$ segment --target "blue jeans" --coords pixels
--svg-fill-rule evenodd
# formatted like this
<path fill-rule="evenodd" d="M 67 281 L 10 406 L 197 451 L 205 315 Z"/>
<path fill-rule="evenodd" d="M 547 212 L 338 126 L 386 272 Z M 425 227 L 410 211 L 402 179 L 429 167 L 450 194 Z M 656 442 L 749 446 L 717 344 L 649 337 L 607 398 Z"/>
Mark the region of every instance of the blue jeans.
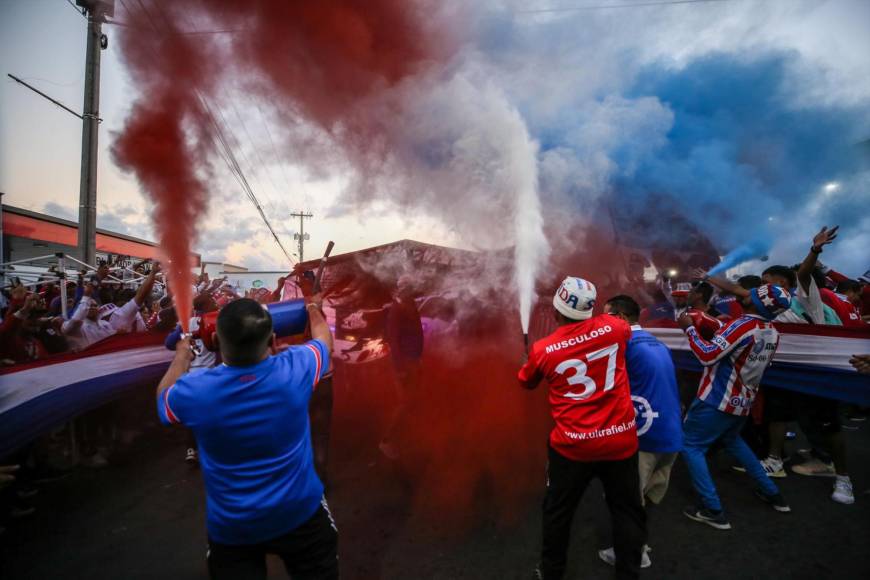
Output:
<path fill-rule="evenodd" d="M 713 511 L 720 511 L 722 507 L 706 461 L 706 453 L 713 443 L 720 441 L 728 452 L 745 468 L 748 475 L 753 478 L 762 492 L 768 495 L 778 494 L 779 490 L 767 475 L 757 458 L 740 436 L 741 429 L 748 418 L 725 413 L 695 398 L 684 420 L 684 446 L 682 454 L 687 466 L 693 486 L 700 496 L 704 506 Z"/>

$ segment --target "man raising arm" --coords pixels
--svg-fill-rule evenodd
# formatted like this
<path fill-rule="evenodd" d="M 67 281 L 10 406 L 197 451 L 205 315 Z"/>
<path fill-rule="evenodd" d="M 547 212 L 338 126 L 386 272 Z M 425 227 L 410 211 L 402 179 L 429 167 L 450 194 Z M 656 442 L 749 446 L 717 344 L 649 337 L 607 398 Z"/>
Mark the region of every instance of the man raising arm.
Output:
<path fill-rule="evenodd" d="M 157 387 L 157 411 L 164 424 L 183 424 L 195 433 L 207 496 L 208 566 L 211 578 L 266 578 L 265 555 L 278 554 L 293 579 L 338 579 L 337 530 L 325 500 L 323 486 L 314 469 L 308 414 L 309 398 L 331 363 L 332 337 L 316 295 L 306 306 L 311 323 L 312 341 L 271 354 L 274 335 L 270 313 L 253 299 L 240 299 L 222 308 L 217 320 L 217 339 L 224 364 L 207 370 L 187 372 L 192 357 L 187 336 L 177 343 L 175 360 Z"/>

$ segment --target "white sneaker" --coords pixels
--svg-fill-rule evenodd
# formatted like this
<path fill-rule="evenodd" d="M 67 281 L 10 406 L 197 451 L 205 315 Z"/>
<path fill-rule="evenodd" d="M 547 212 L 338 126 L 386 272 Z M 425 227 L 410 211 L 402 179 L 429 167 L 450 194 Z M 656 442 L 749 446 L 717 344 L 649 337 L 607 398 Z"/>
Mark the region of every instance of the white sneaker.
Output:
<path fill-rule="evenodd" d="M 599 558 L 611 566 L 615 565 L 615 554 L 613 546 L 599 551 L 598 552 Z M 651 565 L 651 560 L 648 554 L 651 550 L 651 547 L 645 545 L 642 555 L 641 568 L 649 568 Z"/>
<path fill-rule="evenodd" d="M 853 504 L 855 500 L 853 492 L 852 484 L 849 478 L 838 476 L 835 481 L 834 488 L 831 499 L 839 503 L 849 505 Z"/>
<path fill-rule="evenodd" d="M 782 459 L 773 456 L 769 456 L 760 462 L 766 474 L 772 478 L 786 478 L 787 474 L 784 469 L 783 463 Z"/>

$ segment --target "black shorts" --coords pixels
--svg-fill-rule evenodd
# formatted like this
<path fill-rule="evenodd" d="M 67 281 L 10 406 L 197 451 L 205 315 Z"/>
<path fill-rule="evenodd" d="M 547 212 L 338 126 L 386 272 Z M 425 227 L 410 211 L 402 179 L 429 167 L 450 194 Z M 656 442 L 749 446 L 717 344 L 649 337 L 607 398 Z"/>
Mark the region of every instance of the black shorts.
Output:
<path fill-rule="evenodd" d="M 262 580 L 268 576 L 265 559 L 267 554 L 274 554 L 281 558 L 289 575 L 295 580 L 338 580 L 337 530 L 324 498 L 322 504 L 311 518 L 300 526 L 287 534 L 262 543 L 251 545 L 224 545 L 209 540 L 209 550 L 207 555 L 209 574 L 214 579 Z"/>

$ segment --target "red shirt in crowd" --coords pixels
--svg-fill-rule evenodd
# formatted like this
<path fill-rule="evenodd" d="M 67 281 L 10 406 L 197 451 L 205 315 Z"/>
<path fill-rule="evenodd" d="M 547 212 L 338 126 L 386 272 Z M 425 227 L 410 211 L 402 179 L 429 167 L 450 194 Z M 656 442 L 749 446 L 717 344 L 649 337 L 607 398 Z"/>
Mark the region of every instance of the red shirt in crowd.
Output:
<path fill-rule="evenodd" d="M 12 360 L 17 363 L 26 362 L 43 358 L 47 355 L 46 349 L 36 337 L 26 336 L 20 332 L 22 320 L 13 313 L 13 309 L 9 308 L 0 328 L 0 358 Z"/>
<path fill-rule="evenodd" d="M 535 342 L 531 349 L 527 363 L 520 369 L 518 377 L 521 382 L 534 386 L 542 378 L 548 381 L 551 411 L 555 424 L 550 436 L 550 446 L 564 457 L 577 461 L 621 460 L 631 456 L 638 448 L 634 409 L 630 394 L 625 362 L 626 343 L 631 337 L 630 325 L 621 319 L 603 313 L 588 320 L 561 326 L 551 335 Z"/>
<path fill-rule="evenodd" d="M 864 326 L 867 324 L 862 321 L 860 309 L 844 298 L 827 288 L 820 288 L 821 299 L 824 303 L 835 311 L 844 326 Z"/>
<path fill-rule="evenodd" d="M 694 308 L 690 308 L 685 312 L 691 319 L 694 327 L 698 330 L 699 334 L 706 340 L 710 340 L 717 331 L 723 326 L 723 322 L 719 319 L 712 316 L 708 313 Z"/>

